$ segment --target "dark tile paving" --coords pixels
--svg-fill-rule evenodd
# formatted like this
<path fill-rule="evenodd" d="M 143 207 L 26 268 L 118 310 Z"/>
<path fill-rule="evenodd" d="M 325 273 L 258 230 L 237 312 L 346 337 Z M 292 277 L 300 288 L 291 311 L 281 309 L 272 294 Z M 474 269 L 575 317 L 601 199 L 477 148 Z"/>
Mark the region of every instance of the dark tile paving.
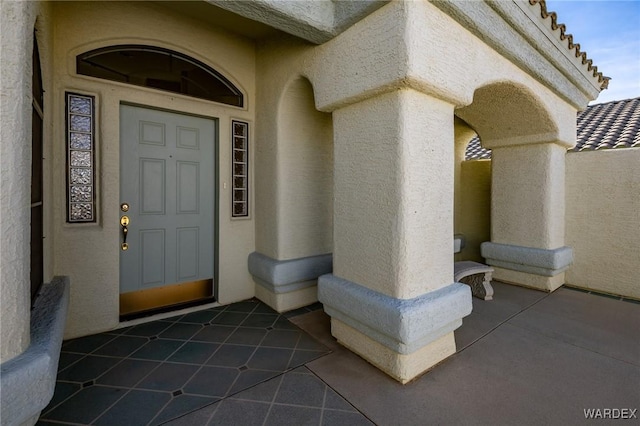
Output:
<path fill-rule="evenodd" d="M 640 305 L 565 289 L 549 294 L 494 282 L 494 301 L 473 300 L 474 310 L 455 333 L 459 352 L 428 373 L 403 386 L 339 344 L 330 335 L 329 317 L 315 305 L 282 316 L 262 303 L 248 301 L 67 342 L 63 347 L 55 396 L 38 424 L 168 425 L 177 426 L 221 425 L 295 425 L 554 424 L 583 424 L 585 408 L 638 407 L 640 375 L 639 354 Z M 139 341 L 121 337 L 146 337 L 141 346 Z"/>
<path fill-rule="evenodd" d="M 62 348 L 55 394 L 49 406 L 44 409 L 38 424 L 111 425 L 153 425 L 162 423 L 209 405 L 262 383 L 278 377 L 310 360 L 329 353 L 327 348 L 313 339 L 283 316 L 256 300 L 252 300 L 214 308 L 64 342 Z M 237 413 L 237 406 L 230 402 L 220 412 L 223 419 Z M 261 411 L 243 410 L 248 417 Z"/>
<path fill-rule="evenodd" d="M 372 423 L 356 409 L 305 367 L 300 367 L 279 376 L 238 393 L 211 405 L 171 421 L 166 425 L 177 426 L 210 425 L 339 425 L 372 425 Z"/>

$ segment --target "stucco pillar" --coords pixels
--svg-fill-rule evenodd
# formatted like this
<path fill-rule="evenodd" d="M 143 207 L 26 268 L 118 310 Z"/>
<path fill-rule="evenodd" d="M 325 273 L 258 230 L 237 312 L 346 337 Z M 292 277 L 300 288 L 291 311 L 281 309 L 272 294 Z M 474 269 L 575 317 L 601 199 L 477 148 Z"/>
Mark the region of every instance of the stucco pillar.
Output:
<path fill-rule="evenodd" d="M 20 354 L 30 345 L 30 227 L 31 137 L 31 82 L 33 31 L 36 4 L 31 2 L 4 2 L 0 3 L 0 46 L 2 69 L 0 83 L 0 271 L 0 361 L 4 362 Z"/>
<path fill-rule="evenodd" d="M 467 286 L 453 282 L 453 241 L 454 151 L 453 105 L 409 89 L 384 94 L 334 111 L 334 273 L 320 277 L 318 287 L 320 300 L 331 317 L 332 333 L 339 342 L 404 384 L 455 352 L 454 331 L 471 311 L 471 295 Z"/>
<path fill-rule="evenodd" d="M 564 272 L 572 262 L 573 256 L 571 248 L 564 245 L 565 229 L 565 156 L 568 143 L 557 142 L 510 146 L 485 144 L 492 149 L 492 197 L 491 242 L 482 243 L 481 251 L 487 262 L 494 267 L 493 279 L 549 291 L 553 291 L 564 283 Z"/>

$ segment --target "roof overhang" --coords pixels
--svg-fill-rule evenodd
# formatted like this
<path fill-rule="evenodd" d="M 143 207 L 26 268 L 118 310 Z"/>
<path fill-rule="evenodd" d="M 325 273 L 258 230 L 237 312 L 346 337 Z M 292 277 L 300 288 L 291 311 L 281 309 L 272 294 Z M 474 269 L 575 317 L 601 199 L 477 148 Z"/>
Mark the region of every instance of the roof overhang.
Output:
<path fill-rule="evenodd" d="M 599 92 L 607 86 L 608 78 L 603 76 L 580 49 L 579 45 L 574 44 L 571 36 L 565 33 L 564 25 L 557 25 L 555 14 L 547 13 L 545 2 L 537 0 L 521 1 L 516 0 L 500 1 L 488 1 L 432 1 L 433 4 L 447 14 L 488 45 L 549 88 L 578 109 L 584 109 L 588 102 L 597 98 Z"/>
<path fill-rule="evenodd" d="M 248 18 L 265 24 L 313 43 L 318 44 L 326 42 L 369 14 L 386 4 L 390 0 L 320 0 L 306 1 L 284 0 L 255 0 L 251 1 L 241 0 L 205 0 L 206 2 Z"/>

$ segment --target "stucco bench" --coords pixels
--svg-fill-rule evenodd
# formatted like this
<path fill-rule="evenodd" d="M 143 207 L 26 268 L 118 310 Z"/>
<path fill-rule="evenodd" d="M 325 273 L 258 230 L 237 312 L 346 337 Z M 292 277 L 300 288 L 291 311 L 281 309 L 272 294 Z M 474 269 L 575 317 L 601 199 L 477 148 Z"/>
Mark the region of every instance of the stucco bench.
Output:
<path fill-rule="evenodd" d="M 490 283 L 492 276 L 493 268 L 486 265 L 471 261 L 461 261 L 457 262 L 454 262 L 454 278 L 455 282 L 461 282 L 471 286 L 472 295 L 484 300 L 491 300 L 494 292 Z"/>
<path fill-rule="evenodd" d="M 52 282 L 44 284 L 31 312 L 30 332 L 30 346 L 21 354 L 5 362 L 0 365 L 0 404 L 2 416 L 1 425 L 32 425 L 36 423 L 41 410 L 49 403 L 54 393 L 58 364 L 65 325 L 69 298 L 69 282 L 67 277 L 55 277 Z"/>

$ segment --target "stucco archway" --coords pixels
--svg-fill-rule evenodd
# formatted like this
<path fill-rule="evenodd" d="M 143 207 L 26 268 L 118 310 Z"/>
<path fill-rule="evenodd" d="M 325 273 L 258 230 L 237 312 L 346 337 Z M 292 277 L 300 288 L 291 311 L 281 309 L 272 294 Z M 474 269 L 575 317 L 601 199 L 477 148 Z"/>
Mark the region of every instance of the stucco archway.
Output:
<path fill-rule="evenodd" d="M 316 109 L 312 84 L 305 77 L 295 76 L 284 85 L 278 105 L 274 162 L 265 163 L 266 158 L 259 159 L 257 174 L 264 175 L 267 171 L 275 178 L 270 183 L 259 178 L 259 203 L 274 203 L 269 209 L 272 213 L 268 219 L 258 223 L 271 229 L 258 229 L 258 234 L 268 234 L 265 244 L 249 257 L 249 268 L 257 283 L 256 296 L 278 311 L 287 311 L 317 301 L 316 279 L 320 275 L 331 271 L 333 243 L 333 130 L 331 114 L 321 112 Z"/>
<path fill-rule="evenodd" d="M 460 241 L 458 250 L 454 240 L 455 261 L 470 261 L 483 262 L 480 252 L 481 243 L 490 240 L 490 223 L 491 164 L 490 160 L 468 159 L 469 145 L 478 140 L 477 133 L 465 122 L 456 116 L 454 124 L 455 155 L 454 160 L 454 236 Z"/>
<path fill-rule="evenodd" d="M 553 110 L 552 100 L 539 97 L 530 88 L 507 82 L 499 82 L 478 88 L 474 94 L 473 103 L 456 111 L 456 115 L 466 121 L 479 135 L 485 148 L 492 148 L 491 219 L 491 241 L 482 244 L 482 255 L 495 269 L 494 277 L 499 280 L 532 287 L 551 292 L 564 283 L 564 272 L 572 261 L 572 250 L 564 245 L 564 156 L 566 148 L 571 145 L 572 141 L 563 140 L 576 124 L 562 121 L 562 115 Z"/>

